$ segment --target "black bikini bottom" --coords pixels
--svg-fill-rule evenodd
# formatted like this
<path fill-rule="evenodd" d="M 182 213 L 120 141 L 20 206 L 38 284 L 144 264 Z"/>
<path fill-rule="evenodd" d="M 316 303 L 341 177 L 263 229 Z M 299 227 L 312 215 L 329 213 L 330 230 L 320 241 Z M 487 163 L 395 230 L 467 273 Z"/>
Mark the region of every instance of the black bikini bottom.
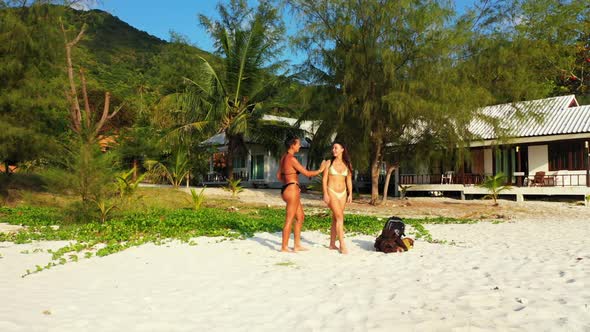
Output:
<path fill-rule="evenodd" d="M 281 188 L 281 195 L 283 194 L 286 188 L 290 185 L 294 184 L 298 186 L 300 189 L 299 183 L 295 182 L 289 182 L 291 183 L 284 184 Z"/>

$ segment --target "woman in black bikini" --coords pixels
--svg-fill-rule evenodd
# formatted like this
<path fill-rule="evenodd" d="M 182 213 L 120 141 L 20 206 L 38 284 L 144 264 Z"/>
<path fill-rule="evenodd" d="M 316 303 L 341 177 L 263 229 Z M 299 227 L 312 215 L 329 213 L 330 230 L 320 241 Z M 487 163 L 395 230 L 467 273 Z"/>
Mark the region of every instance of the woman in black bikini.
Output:
<path fill-rule="evenodd" d="M 299 152 L 301 145 L 298 137 L 294 137 L 286 140 L 285 144 L 288 150 L 283 156 L 280 161 L 277 177 L 283 184 L 281 191 L 283 200 L 287 203 L 286 210 L 286 216 L 282 234 L 282 241 L 281 252 L 288 252 L 292 251 L 288 247 L 288 243 L 294 218 L 296 220 L 294 231 L 294 251 L 308 250 L 301 245 L 300 233 L 304 219 L 304 212 L 300 200 L 300 190 L 298 178 L 298 173 L 308 177 L 316 176 L 322 172 L 326 165 L 326 161 L 322 161 L 320 169 L 315 171 L 309 171 L 302 166 L 295 157 L 295 153 Z"/>

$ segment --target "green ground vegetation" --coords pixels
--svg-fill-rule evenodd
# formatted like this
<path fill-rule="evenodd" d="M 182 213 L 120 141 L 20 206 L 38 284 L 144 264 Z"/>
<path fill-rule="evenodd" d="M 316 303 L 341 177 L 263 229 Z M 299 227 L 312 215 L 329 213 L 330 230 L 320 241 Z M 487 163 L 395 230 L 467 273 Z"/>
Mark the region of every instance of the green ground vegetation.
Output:
<path fill-rule="evenodd" d="M 44 193 L 29 193 L 13 204 L 0 208 L 0 222 L 24 226 L 18 233 L 0 233 L 0 242 L 28 243 L 32 241 L 69 241 L 68 245 L 51 252 L 53 258 L 47 264 L 28 271 L 25 275 L 84 258 L 109 255 L 129 248 L 147 243 L 163 244 L 174 239 L 194 246 L 196 238 L 203 236 L 235 239 L 251 237 L 258 232 L 279 233 L 282 229 L 285 213 L 283 208 L 272 208 L 260 205 L 243 204 L 235 201 L 207 199 L 197 211 L 192 207 L 186 192 L 171 188 L 138 188 L 136 200 L 132 204 L 124 205 L 112 212 L 109 218 L 103 222 L 99 215 L 88 215 L 86 220 L 81 221 L 70 216 L 72 212 L 68 205 L 78 200 L 76 196 L 55 195 Z M 375 236 L 380 232 L 383 226 L 383 220 L 375 216 L 368 216 L 352 214 L 346 216 L 346 229 L 349 234 L 365 234 Z M 424 225 L 431 223 L 472 223 L 472 220 L 439 217 L 427 219 L 406 219 L 413 237 L 427 241 L 434 241 Z M 306 216 L 304 231 L 318 231 L 329 233 L 331 219 L 328 210 L 320 213 Z"/>

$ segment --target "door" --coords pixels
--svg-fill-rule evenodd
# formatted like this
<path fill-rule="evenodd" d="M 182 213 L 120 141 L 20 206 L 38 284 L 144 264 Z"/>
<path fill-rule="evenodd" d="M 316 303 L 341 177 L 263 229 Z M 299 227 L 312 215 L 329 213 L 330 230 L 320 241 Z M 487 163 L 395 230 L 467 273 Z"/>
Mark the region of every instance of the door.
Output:
<path fill-rule="evenodd" d="M 504 147 L 504 146 L 494 150 L 494 174 L 503 173 L 506 177 L 508 185 L 509 184 L 515 183 L 514 174 L 516 167 L 516 152 L 514 147 Z"/>
<path fill-rule="evenodd" d="M 264 178 L 264 155 L 254 155 L 252 158 L 252 167 L 251 165 L 252 173 L 252 179 L 255 180 L 263 180 Z"/>

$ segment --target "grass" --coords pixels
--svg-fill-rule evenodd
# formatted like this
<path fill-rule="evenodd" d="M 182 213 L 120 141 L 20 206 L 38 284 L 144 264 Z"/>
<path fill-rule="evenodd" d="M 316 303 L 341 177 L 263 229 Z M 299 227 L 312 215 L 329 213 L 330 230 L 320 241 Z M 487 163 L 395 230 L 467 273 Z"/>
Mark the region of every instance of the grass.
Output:
<path fill-rule="evenodd" d="M 111 219 L 103 223 L 97 220 L 81 223 L 66 221 L 64 205 L 70 198 L 63 197 L 53 200 L 46 196 L 44 201 L 32 199 L 25 204 L 0 208 L 0 222 L 25 226 L 19 233 L 0 233 L 0 242 L 28 243 L 37 240 L 56 240 L 71 241 L 68 245 L 53 251 L 46 251 L 52 255 L 51 261 L 44 266 L 38 266 L 33 270 L 28 270 L 23 276 L 49 269 L 55 266 L 95 256 L 105 256 L 149 242 L 157 244 L 165 243 L 171 240 L 179 240 L 190 245 L 196 245 L 194 238 L 202 236 L 219 237 L 225 239 L 248 238 L 259 232 L 281 232 L 286 212 L 281 208 L 272 208 L 253 205 L 240 205 L 238 209 L 232 208 L 231 202 L 210 200 L 206 200 L 199 210 L 192 209 L 186 199 L 188 194 L 179 190 L 160 188 L 141 188 L 138 193 L 140 198 L 128 206 L 114 211 Z M 383 227 L 384 220 L 377 217 L 352 214 L 346 216 L 346 232 L 377 236 Z M 410 226 L 415 238 L 434 241 L 424 224 L 475 223 L 471 219 L 439 218 L 405 219 L 405 223 Z M 303 230 L 329 233 L 331 218 L 329 214 L 320 213 L 306 216 Z M 31 193 L 32 197 L 43 193 Z"/>
<path fill-rule="evenodd" d="M 291 261 L 283 261 L 285 262 L 280 262 L 275 264 L 275 265 L 280 266 L 291 267 L 295 267 L 297 266 L 296 263 L 295 263 Z"/>

